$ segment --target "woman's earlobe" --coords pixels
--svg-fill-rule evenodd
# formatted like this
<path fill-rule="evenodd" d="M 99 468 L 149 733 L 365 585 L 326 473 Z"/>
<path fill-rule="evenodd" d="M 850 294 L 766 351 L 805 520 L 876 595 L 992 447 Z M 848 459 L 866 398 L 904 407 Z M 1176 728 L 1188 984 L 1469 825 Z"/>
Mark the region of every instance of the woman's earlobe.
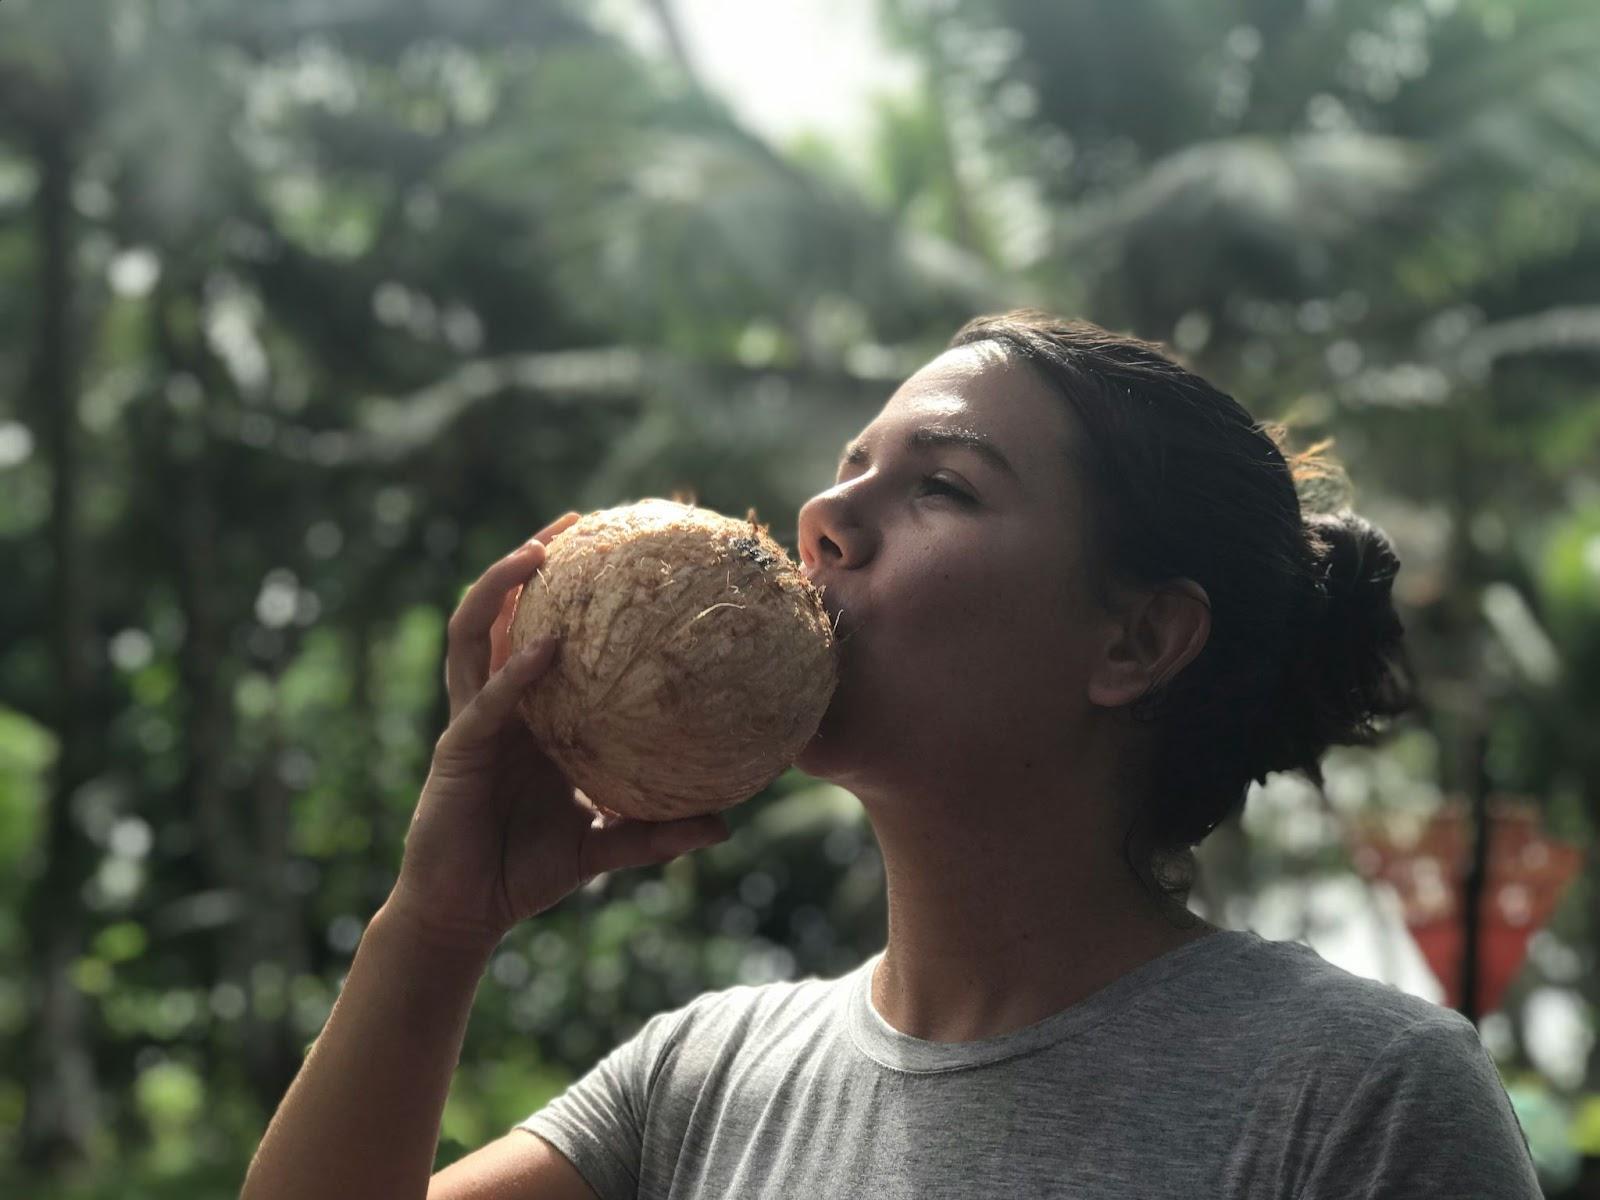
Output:
<path fill-rule="evenodd" d="M 1100 671 L 1090 679 L 1087 688 L 1087 695 L 1090 702 L 1100 707 L 1111 708 L 1122 707 L 1135 702 L 1148 692 L 1150 685 L 1148 678 L 1140 678 L 1128 673 L 1119 671 L 1112 675 Z"/>

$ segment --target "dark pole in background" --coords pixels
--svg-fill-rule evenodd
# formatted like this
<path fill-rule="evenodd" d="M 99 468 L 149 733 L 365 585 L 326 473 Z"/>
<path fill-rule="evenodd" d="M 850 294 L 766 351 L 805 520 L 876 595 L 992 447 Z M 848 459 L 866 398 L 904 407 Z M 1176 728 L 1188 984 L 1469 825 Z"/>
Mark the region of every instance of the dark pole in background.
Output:
<path fill-rule="evenodd" d="M 1486 721 L 1473 733 L 1469 759 L 1473 833 L 1472 854 L 1463 889 L 1463 946 L 1460 1012 L 1476 1025 L 1479 1018 L 1480 945 L 1482 922 L 1482 903 L 1487 881 L 1487 869 L 1491 827 L 1488 811 L 1489 781 L 1487 767 L 1488 730 Z"/>

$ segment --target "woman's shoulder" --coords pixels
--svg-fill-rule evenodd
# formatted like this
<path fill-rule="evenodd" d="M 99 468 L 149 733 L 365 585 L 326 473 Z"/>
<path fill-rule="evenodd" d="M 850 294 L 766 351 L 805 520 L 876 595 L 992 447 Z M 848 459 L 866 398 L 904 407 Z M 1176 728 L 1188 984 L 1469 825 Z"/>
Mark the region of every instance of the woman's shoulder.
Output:
<path fill-rule="evenodd" d="M 1240 1018 L 1247 1017 L 1283 1051 L 1325 1058 L 1330 1055 L 1370 1063 L 1403 1036 L 1417 1042 L 1458 1042 L 1464 1031 L 1476 1039 L 1476 1028 L 1461 1014 L 1382 981 L 1361 976 L 1328 961 L 1312 947 L 1300 942 L 1268 939 L 1252 932 L 1240 932 L 1241 952 L 1233 959 L 1226 981 L 1216 981 L 1235 997 Z"/>
<path fill-rule="evenodd" d="M 1232 1012 L 1240 1021 L 1232 1047 L 1249 1047 L 1241 1062 L 1253 1100 L 1251 1124 L 1239 1140 L 1275 1146 L 1285 1137 L 1293 1144 L 1277 1151 L 1300 1196 L 1461 1194 L 1530 1197 L 1539 1195 L 1526 1144 L 1496 1068 L 1471 1021 L 1455 1011 L 1332 964 L 1308 945 L 1240 935 L 1240 951 L 1232 960 L 1231 994 L 1240 999 Z"/>

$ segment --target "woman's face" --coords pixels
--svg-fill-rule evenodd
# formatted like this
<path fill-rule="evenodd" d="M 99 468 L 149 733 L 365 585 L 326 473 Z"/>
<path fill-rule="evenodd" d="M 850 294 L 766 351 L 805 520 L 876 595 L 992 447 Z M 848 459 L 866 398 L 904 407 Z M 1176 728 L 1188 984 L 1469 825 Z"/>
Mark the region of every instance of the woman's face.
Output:
<path fill-rule="evenodd" d="M 843 455 L 834 486 L 809 500 L 800 510 L 798 544 L 804 572 L 822 589 L 841 641 L 841 681 L 816 737 L 796 762 L 803 770 L 857 790 L 905 788 L 923 775 L 1012 764 L 1034 771 L 1056 763 L 1088 706 L 1083 687 L 1097 645 L 1096 618 L 1080 572 L 1082 504 L 1065 455 L 1073 425 L 1066 404 L 1035 372 L 988 343 L 948 350 L 908 379 Z"/>

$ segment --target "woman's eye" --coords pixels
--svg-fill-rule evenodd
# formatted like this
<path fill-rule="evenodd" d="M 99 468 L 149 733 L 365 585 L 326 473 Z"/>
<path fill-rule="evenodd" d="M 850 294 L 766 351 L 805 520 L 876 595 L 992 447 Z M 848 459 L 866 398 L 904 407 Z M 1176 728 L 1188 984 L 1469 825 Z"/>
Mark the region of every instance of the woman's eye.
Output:
<path fill-rule="evenodd" d="M 926 489 L 937 494 L 944 494 L 963 505 L 976 505 L 976 499 L 961 489 L 940 478 L 933 476 L 924 476 L 920 481 Z M 843 486 L 846 481 L 842 470 L 834 485 L 835 488 Z"/>
<path fill-rule="evenodd" d="M 935 477 L 930 476 L 923 479 L 923 483 L 932 489 L 949 495 L 960 502 L 968 504 L 974 503 L 973 497 L 945 481 Z"/>

